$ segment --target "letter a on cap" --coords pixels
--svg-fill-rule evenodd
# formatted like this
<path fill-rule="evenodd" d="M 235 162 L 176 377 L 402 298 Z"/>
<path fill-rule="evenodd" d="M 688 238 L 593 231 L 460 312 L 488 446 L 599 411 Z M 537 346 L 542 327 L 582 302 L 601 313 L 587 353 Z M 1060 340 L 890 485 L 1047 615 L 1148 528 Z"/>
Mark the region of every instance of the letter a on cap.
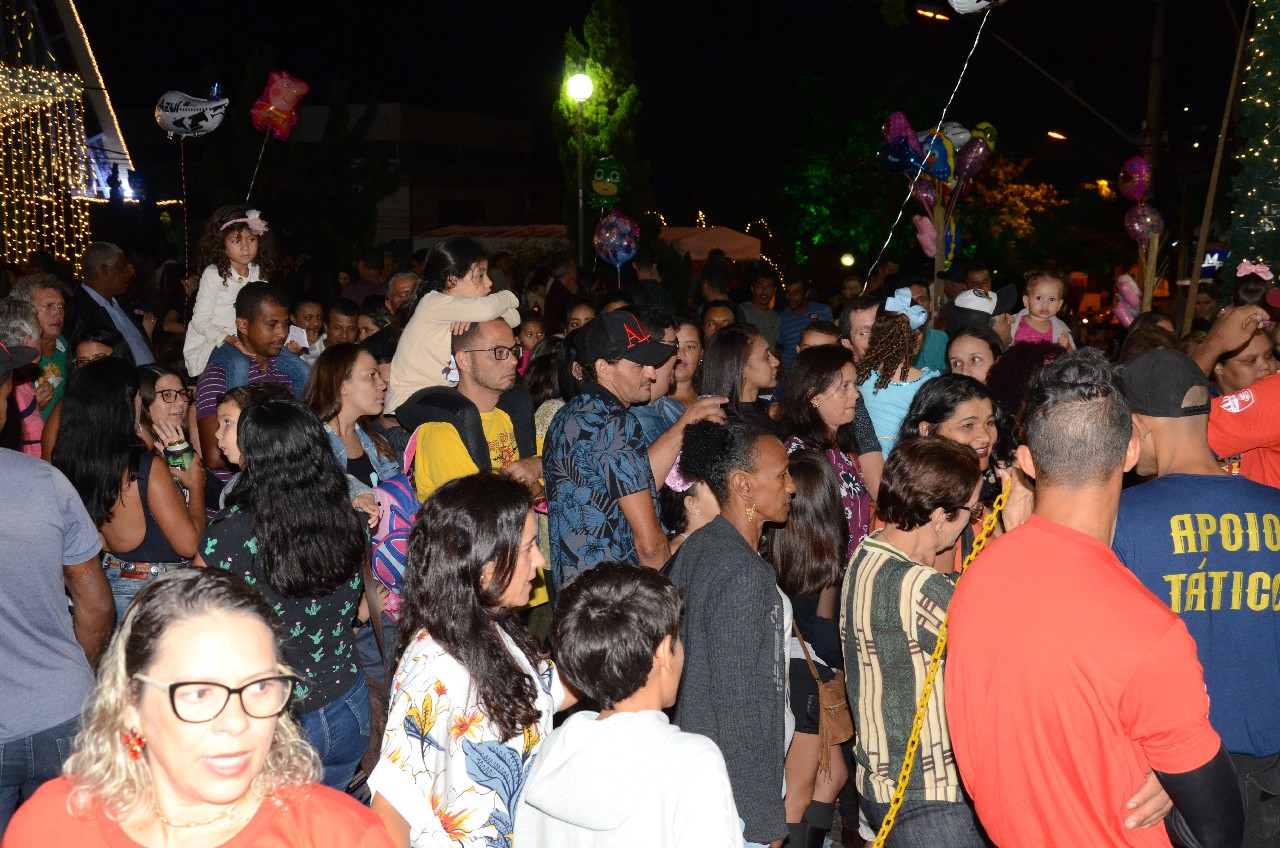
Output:
<path fill-rule="evenodd" d="M 638 327 L 634 329 L 629 323 L 625 325 L 627 337 L 627 344 L 628 350 L 638 344 L 650 341 L 650 335 Z"/>

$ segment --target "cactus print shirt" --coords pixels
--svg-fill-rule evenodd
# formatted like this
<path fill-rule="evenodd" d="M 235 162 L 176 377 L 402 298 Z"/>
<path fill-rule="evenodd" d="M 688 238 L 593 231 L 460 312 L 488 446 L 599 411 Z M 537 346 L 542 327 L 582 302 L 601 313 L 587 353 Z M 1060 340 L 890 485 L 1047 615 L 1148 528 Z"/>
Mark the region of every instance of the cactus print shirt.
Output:
<path fill-rule="evenodd" d="M 352 627 L 362 593 L 362 585 L 357 563 L 352 564 L 352 577 L 327 596 L 289 598 L 279 594 L 267 583 L 264 570 L 258 556 L 258 543 L 253 534 L 251 513 L 232 507 L 210 525 L 198 551 L 207 566 L 221 568 L 241 576 L 259 591 L 282 619 L 284 637 L 282 647 L 284 660 L 302 681 L 295 689 L 299 712 L 310 712 L 325 706 L 355 686 L 361 673 Z"/>

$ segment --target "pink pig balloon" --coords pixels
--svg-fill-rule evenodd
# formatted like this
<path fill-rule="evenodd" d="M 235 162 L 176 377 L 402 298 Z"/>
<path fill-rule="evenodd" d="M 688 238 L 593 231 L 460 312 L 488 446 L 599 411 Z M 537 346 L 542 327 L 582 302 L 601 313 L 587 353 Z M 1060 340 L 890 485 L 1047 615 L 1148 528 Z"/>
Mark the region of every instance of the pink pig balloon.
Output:
<path fill-rule="evenodd" d="M 278 71 L 271 73 L 267 85 L 262 94 L 253 105 L 250 113 L 253 125 L 256 130 L 269 130 L 278 140 L 287 141 L 293 127 L 297 122 L 296 108 L 299 102 L 309 91 L 309 84 L 292 77 L 287 73 Z"/>

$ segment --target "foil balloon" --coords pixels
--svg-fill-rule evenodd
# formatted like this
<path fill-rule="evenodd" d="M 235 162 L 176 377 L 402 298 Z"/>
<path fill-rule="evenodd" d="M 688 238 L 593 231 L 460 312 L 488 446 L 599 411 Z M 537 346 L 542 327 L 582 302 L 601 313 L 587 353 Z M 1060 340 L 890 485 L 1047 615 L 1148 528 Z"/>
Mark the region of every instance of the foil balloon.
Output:
<path fill-rule="evenodd" d="M 990 157 L 991 149 L 987 141 L 979 137 L 974 137 L 956 155 L 956 179 L 963 182 L 971 181 L 984 166 Z"/>
<path fill-rule="evenodd" d="M 884 140 L 890 144 L 902 143 L 918 154 L 921 150 L 919 141 L 905 115 L 901 112 L 894 112 L 887 117 L 883 127 Z"/>
<path fill-rule="evenodd" d="M 955 150 L 950 140 L 939 132 L 930 131 L 922 143 L 921 161 L 917 165 L 927 174 L 940 182 L 950 182 L 955 169 Z"/>
<path fill-rule="evenodd" d="M 639 243 L 640 231 L 637 223 L 627 215 L 617 210 L 612 210 L 605 214 L 595 228 L 593 242 L 596 253 L 601 259 L 617 268 L 634 258 Z"/>
<path fill-rule="evenodd" d="M 1118 300 L 1114 306 L 1112 311 L 1123 327 L 1128 328 L 1136 318 L 1132 308 L 1123 300 Z"/>
<path fill-rule="evenodd" d="M 932 215 L 937 201 L 938 192 L 935 184 L 927 180 L 920 179 L 914 181 L 911 187 L 912 196 L 919 202 L 924 209 L 927 215 Z"/>
<path fill-rule="evenodd" d="M 1133 277 L 1127 273 L 1117 278 L 1115 284 L 1115 290 L 1122 302 L 1127 304 L 1132 309 L 1138 309 L 1141 301 L 1141 291 Z"/>
<path fill-rule="evenodd" d="M 225 98 L 218 98 L 216 88 L 212 99 L 196 98 L 178 91 L 170 91 L 163 94 L 156 105 L 154 114 L 157 124 L 167 133 L 169 138 L 201 136 L 214 130 L 220 125 L 225 115 L 229 100 Z"/>
<path fill-rule="evenodd" d="M 295 111 L 299 102 L 309 91 L 309 84 L 292 77 L 287 73 L 278 71 L 270 74 L 269 80 L 262 94 L 255 102 L 250 111 L 253 127 L 257 130 L 268 130 L 280 141 L 286 141 L 298 119 Z"/>
<path fill-rule="evenodd" d="M 971 132 L 972 138 L 979 138 L 985 140 L 992 152 L 996 151 L 998 137 L 998 133 L 995 127 L 988 122 L 980 122 L 974 126 Z"/>
<path fill-rule="evenodd" d="M 593 197 L 593 205 L 610 211 L 618 201 L 623 190 L 625 173 L 619 162 L 612 157 L 606 157 L 597 161 L 592 172 L 590 183 Z"/>
<path fill-rule="evenodd" d="M 1140 202 L 1149 194 L 1151 186 L 1151 168 L 1148 162 L 1141 156 L 1136 156 L 1127 160 L 1123 165 L 1119 180 L 1120 193 L 1127 199 Z"/>
<path fill-rule="evenodd" d="M 955 121 L 948 121 L 941 124 L 938 131 L 952 141 L 954 149 L 958 151 L 968 143 L 972 136 L 971 132 L 961 124 Z"/>
<path fill-rule="evenodd" d="M 1161 214 L 1154 207 L 1140 203 L 1127 211 L 1124 218 L 1124 225 L 1127 233 L 1141 248 L 1146 248 L 1151 238 L 1161 236 L 1165 231 L 1165 223 Z"/>
<path fill-rule="evenodd" d="M 953 10 L 960 14 L 971 14 L 983 11 L 1003 4 L 1006 0 L 949 0 L 949 4 Z"/>
<path fill-rule="evenodd" d="M 913 153 L 905 143 L 891 143 L 884 146 L 878 154 L 877 161 L 881 168 L 891 174 L 905 174 L 912 165 Z"/>

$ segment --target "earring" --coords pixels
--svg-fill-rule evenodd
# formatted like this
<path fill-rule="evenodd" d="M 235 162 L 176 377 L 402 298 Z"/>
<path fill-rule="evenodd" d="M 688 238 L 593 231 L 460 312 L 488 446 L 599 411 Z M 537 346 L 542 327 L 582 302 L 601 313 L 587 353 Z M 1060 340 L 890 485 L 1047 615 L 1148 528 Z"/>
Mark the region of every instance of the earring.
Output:
<path fill-rule="evenodd" d="M 141 758 L 143 750 L 146 744 L 146 739 L 138 728 L 131 728 L 121 733 L 121 740 L 128 751 L 129 759 L 135 761 Z"/>
<path fill-rule="evenodd" d="M 695 517 L 700 517 L 701 515 L 701 511 L 702 510 L 698 509 L 693 512 L 693 513 Z"/>
<path fill-rule="evenodd" d="M 746 509 L 746 516 L 749 523 L 754 523 L 754 516 L 756 509 L 756 505 L 754 502 L 751 506 Z"/>

